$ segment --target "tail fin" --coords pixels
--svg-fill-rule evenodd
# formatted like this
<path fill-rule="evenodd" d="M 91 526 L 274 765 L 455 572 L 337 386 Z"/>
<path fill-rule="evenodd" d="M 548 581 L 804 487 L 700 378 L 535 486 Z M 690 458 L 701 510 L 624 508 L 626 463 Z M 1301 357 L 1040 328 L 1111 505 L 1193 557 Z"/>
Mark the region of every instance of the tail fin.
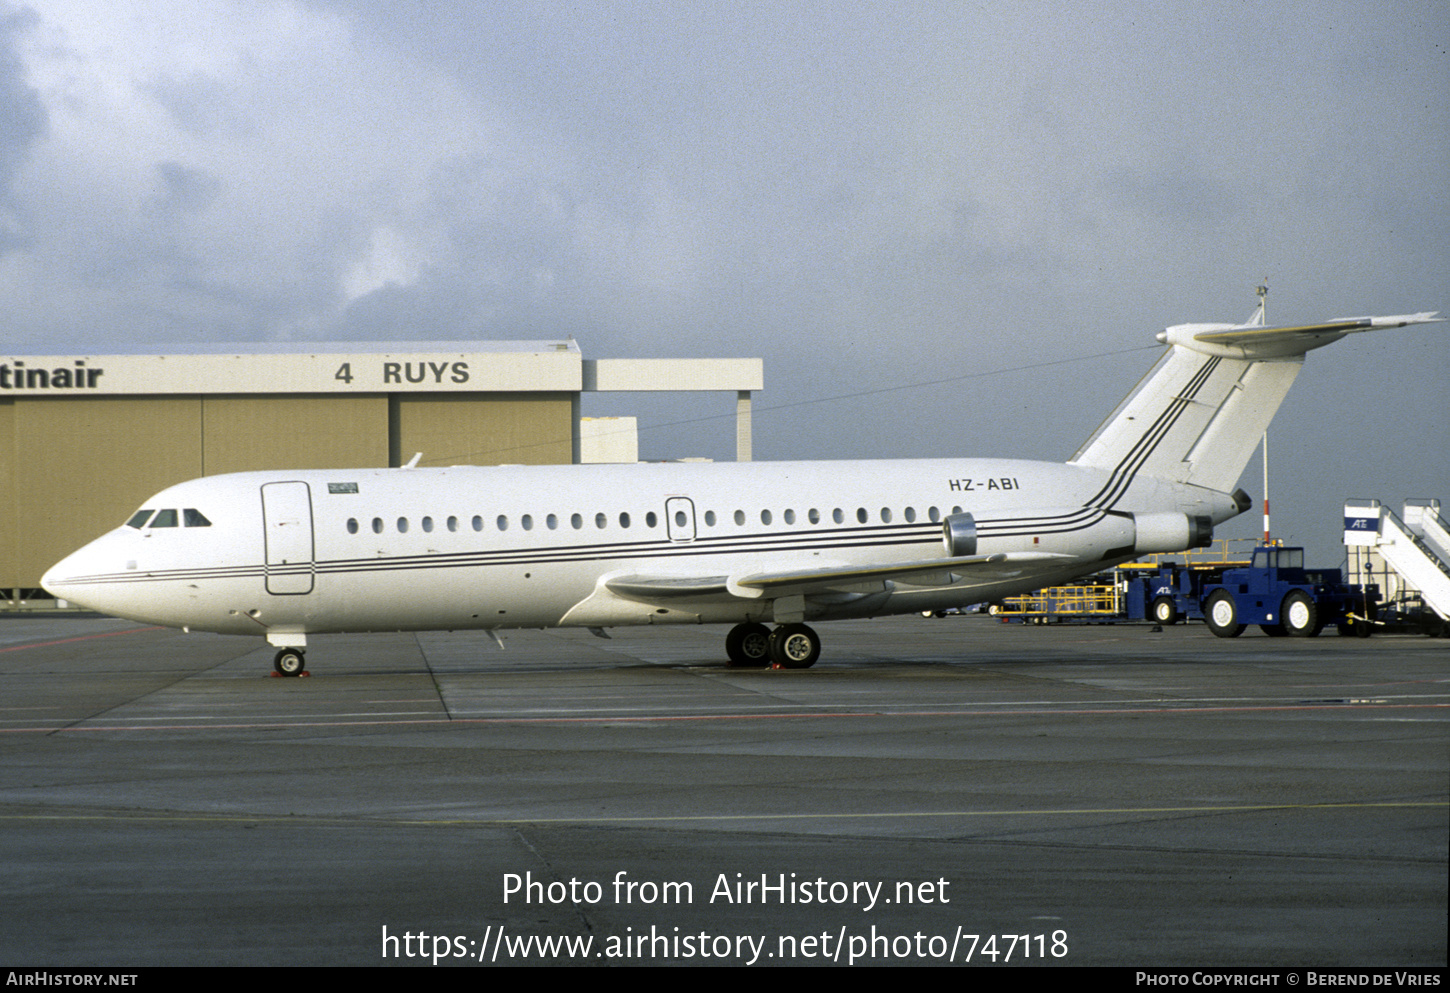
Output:
<path fill-rule="evenodd" d="M 1171 347 L 1145 379 L 1072 458 L 1072 463 L 1105 470 L 1113 475 L 1098 502 L 1110 507 L 1139 472 L 1170 481 L 1188 483 L 1227 493 L 1234 486 L 1301 367 L 1305 353 L 1352 333 L 1443 320 L 1431 312 L 1387 317 L 1346 318 L 1315 325 L 1266 328 L 1256 324 L 1187 324 L 1170 327 L 1157 336 Z"/>

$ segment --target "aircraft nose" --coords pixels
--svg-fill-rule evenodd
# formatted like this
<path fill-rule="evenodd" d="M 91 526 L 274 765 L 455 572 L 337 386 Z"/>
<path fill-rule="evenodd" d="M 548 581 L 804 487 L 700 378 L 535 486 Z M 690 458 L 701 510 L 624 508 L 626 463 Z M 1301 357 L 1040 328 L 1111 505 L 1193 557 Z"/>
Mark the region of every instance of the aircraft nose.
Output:
<path fill-rule="evenodd" d="M 76 574 L 74 567 L 76 556 L 74 553 L 54 565 L 44 573 L 40 581 L 41 586 L 52 596 L 59 600 L 71 600 L 75 585 L 70 578 Z"/>
<path fill-rule="evenodd" d="M 84 606 L 95 607 L 86 594 L 87 588 L 93 586 L 86 580 L 101 571 L 98 567 L 97 542 L 92 542 L 58 562 L 41 577 L 41 586 L 54 597 Z"/>

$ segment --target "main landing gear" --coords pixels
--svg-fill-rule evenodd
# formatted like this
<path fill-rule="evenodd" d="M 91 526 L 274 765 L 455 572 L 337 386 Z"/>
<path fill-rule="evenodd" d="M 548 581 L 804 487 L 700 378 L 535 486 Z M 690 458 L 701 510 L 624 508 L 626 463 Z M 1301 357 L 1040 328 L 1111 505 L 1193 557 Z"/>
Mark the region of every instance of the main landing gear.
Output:
<path fill-rule="evenodd" d="M 820 655 L 821 643 L 819 636 L 807 625 L 795 623 L 781 625 L 772 631 L 760 623 L 745 623 L 733 627 L 726 639 L 726 651 L 730 666 L 739 668 L 771 666 L 775 668 L 807 669 L 814 664 Z"/>
<path fill-rule="evenodd" d="M 274 659 L 274 668 L 276 675 L 287 677 L 297 677 L 305 675 L 305 658 L 303 649 L 297 648 L 284 648 L 278 651 Z"/>

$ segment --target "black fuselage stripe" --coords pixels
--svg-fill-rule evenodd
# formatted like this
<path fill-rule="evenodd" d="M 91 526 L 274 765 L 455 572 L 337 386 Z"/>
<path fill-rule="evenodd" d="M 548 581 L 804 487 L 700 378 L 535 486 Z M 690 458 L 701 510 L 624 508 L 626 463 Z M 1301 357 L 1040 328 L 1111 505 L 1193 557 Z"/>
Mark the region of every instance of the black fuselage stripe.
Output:
<path fill-rule="evenodd" d="M 843 529 L 811 534 L 719 536 L 679 542 L 666 540 L 609 543 L 600 545 L 578 544 L 552 548 L 475 549 L 463 552 L 432 553 L 301 562 L 292 564 L 249 565 L 166 570 L 146 570 L 135 573 L 107 574 L 71 577 L 66 582 L 123 581 L 137 577 L 175 579 L 210 578 L 315 571 L 350 571 L 356 567 L 367 568 L 381 563 L 405 563 L 416 562 L 438 565 L 484 566 L 498 562 L 509 564 L 520 561 L 534 562 L 595 560 L 608 559 L 623 553 L 635 558 L 644 553 L 666 557 L 677 554 L 746 554 L 878 546 L 897 542 L 922 543 L 942 540 L 940 523 L 924 522 L 908 525 L 891 525 Z"/>
<path fill-rule="evenodd" d="M 316 574 L 339 575 L 389 571 L 447 568 L 476 568 L 677 558 L 716 555 L 748 555 L 814 551 L 846 551 L 852 549 L 932 544 L 941 540 L 940 522 L 915 522 L 911 523 L 844 528 L 819 533 L 724 535 L 685 541 L 657 540 L 528 549 L 475 549 L 469 551 L 315 561 L 141 571 L 71 577 L 66 583 L 101 584 L 243 578 Z M 1095 526 L 1106 514 L 1100 507 L 1084 506 L 1051 516 L 983 519 L 975 521 L 979 540 L 1046 534 L 1067 534 Z"/>
<path fill-rule="evenodd" d="M 484 568 L 500 566 L 540 565 L 696 557 L 725 554 L 748 555 L 763 552 L 851 549 L 935 544 L 942 539 L 935 529 L 930 534 L 859 536 L 851 542 L 826 545 L 815 542 L 793 547 L 767 549 L 702 547 L 701 543 L 641 543 L 635 547 L 617 546 L 606 554 L 582 545 L 573 554 L 521 549 L 474 553 L 302 562 L 278 566 L 247 565 L 221 569 L 144 571 L 74 577 L 65 581 L 69 583 L 88 584 L 249 578 L 267 575 L 274 576 L 312 574 L 342 575 L 351 573 L 440 568 Z"/>
<path fill-rule="evenodd" d="M 853 530 L 844 543 L 836 533 L 805 538 L 756 536 L 766 547 L 719 547 L 719 541 L 616 543 L 606 546 L 573 546 L 568 549 L 540 550 L 520 549 L 291 563 L 284 565 L 252 565 L 204 569 L 187 569 L 74 577 L 67 582 L 100 584 L 208 579 L 238 579 L 269 576 L 306 575 L 338 575 L 430 569 L 456 569 L 681 558 L 721 555 L 747 555 L 772 552 L 829 551 L 934 544 L 941 540 L 938 526 L 934 525 Z M 979 536 L 999 538 L 1041 534 L 1063 534 L 1087 529 L 1102 520 L 1104 513 L 1084 508 L 1056 518 L 998 521 L 979 531 Z"/>

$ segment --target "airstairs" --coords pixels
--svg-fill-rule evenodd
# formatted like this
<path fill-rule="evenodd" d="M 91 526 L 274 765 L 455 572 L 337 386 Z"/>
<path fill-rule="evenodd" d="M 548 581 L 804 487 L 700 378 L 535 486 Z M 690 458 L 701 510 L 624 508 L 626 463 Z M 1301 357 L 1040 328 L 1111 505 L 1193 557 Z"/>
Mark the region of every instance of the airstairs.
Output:
<path fill-rule="evenodd" d="M 1450 531 L 1440 513 L 1440 500 L 1406 500 L 1403 510 L 1403 519 L 1406 527 L 1426 544 L 1442 563 L 1450 563 Z"/>
<path fill-rule="evenodd" d="M 1376 500 L 1352 500 L 1346 502 L 1344 513 L 1344 541 L 1347 546 L 1377 553 L 1388 567 L 1404 580 L 1407 586 L 1418 590 L 1425 604 L 1443 621 L 1450 621 L 1450 555 L 1450 533 L 1439 513 L 1440 503 L 1435 500 L 1408 501 L 1404 507 L 1405 515 L 1403 520 Z"/>

